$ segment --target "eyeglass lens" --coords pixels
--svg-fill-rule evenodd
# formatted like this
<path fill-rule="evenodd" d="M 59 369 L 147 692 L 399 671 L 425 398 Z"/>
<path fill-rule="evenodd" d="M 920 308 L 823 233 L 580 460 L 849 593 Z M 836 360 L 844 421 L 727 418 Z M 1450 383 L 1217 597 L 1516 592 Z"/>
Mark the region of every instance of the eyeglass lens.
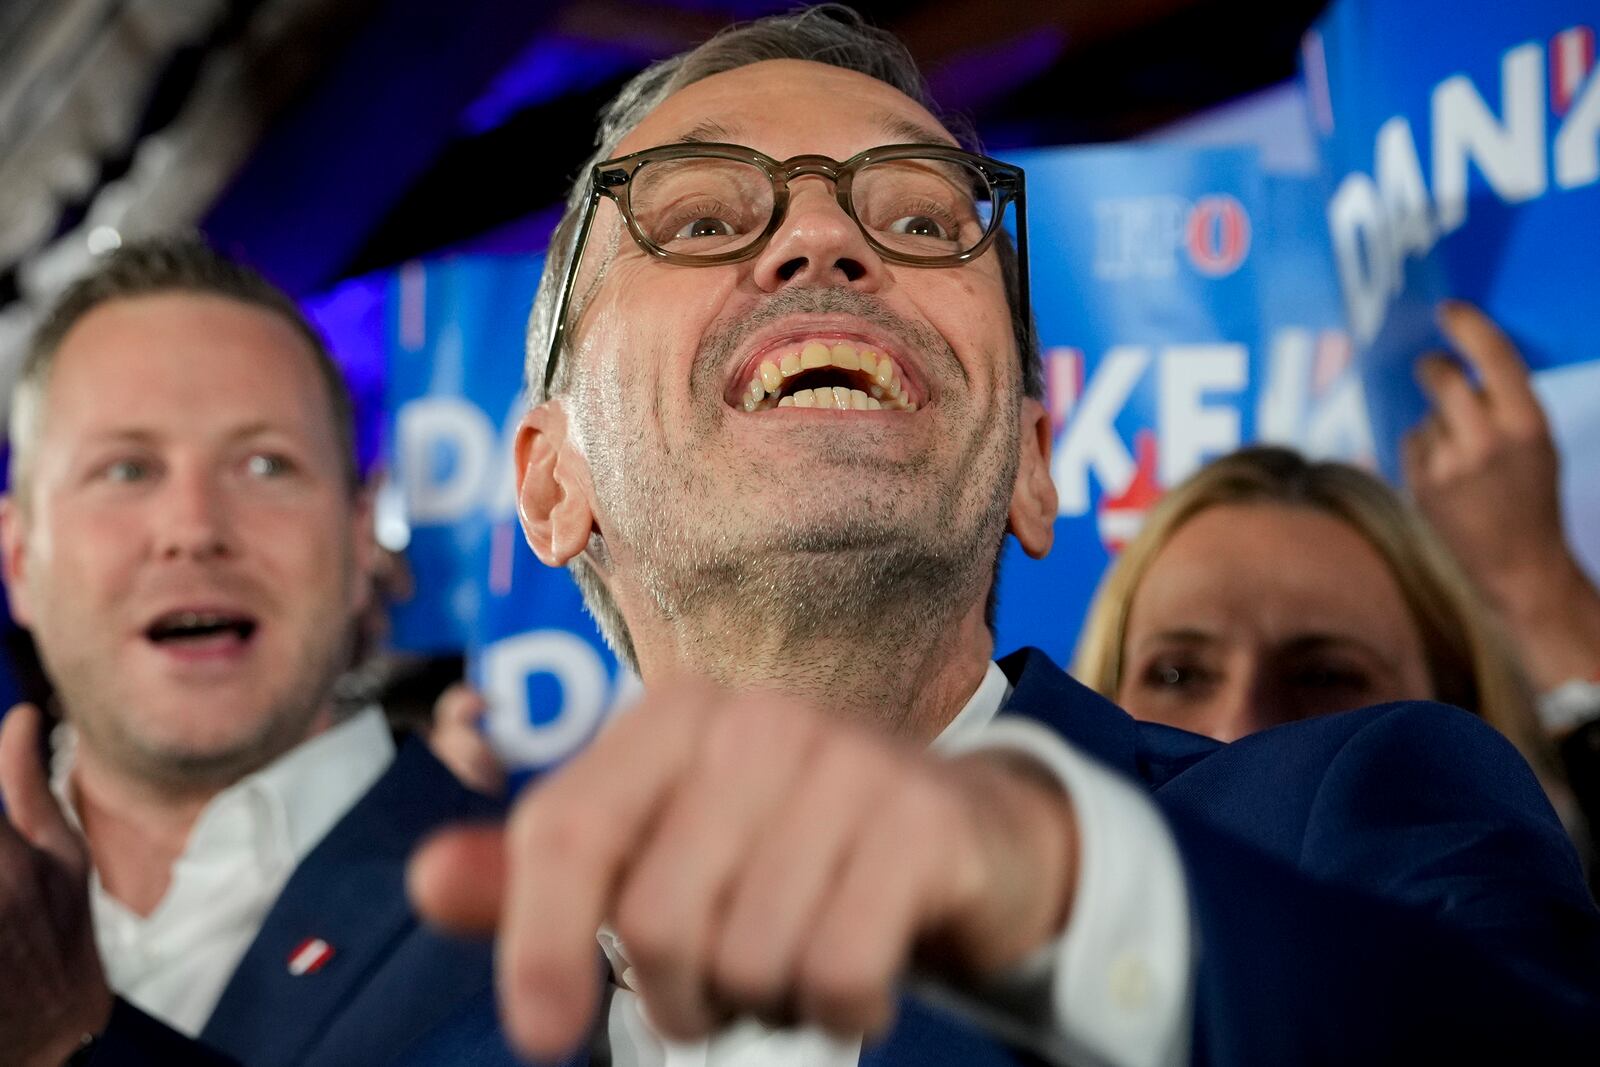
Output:
<path fill-rule="evenodd" d="M 760 238 L 773 216 L 775 197 L 772 179 L 755 163 L 715 157 L 647 161 L 636 169 L 629 184 L 629 207 L 646 238 L 666 252 L 690 256 L 720 255 L 740 250 Z M 850 205 L 866 234 L 884 247 L 912 257 L 956 256 L 978 246 L 991 226 L 993 210 L 987 181 L 980 170 L 967 163 L 944 159 L 900 158 L 869 163 L 859 168 L 850 183 Z"/>

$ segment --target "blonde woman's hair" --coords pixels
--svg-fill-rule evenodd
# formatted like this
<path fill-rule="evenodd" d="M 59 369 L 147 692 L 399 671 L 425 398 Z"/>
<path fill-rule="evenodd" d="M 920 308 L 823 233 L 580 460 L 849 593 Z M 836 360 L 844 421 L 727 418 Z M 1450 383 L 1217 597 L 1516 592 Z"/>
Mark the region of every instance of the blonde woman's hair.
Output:
<path fill-rule="evenodd" d="M 1082 682 L 1114 700 L 1121 686 L 1125 666 L 1123 654 L 1130 604 L 1153 559 L 1184 524 L 1210 508 L 1227 505 L 1267 504 L 1311 509 L 1344 522 L 1374 548 L 1394 578 L 1419 633 L 1435 699 L 1474 712 L 1510 739 L 1546 781 L 1560 778 L 1554 753 L 1537 725 L 1531 689 L 1504 636 L 1463 570 L 1417 513 L 1390 487 L 1361 469 L 1339 462 L 1314 462 L 1287 448 L 1257 445 L 1215 460 L 1166 494 L 1148 514 L 1139 533 L 1123 549 L 1103 579 L 1088 610 L 1072 669 Z"/>

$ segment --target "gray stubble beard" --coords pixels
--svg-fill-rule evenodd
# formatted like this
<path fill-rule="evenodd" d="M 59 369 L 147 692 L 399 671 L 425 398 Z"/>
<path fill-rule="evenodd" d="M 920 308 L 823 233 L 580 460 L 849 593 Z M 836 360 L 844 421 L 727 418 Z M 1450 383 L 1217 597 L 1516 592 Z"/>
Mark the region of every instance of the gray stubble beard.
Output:
<path fill-rule="evenodd" d="M 619 382 L 603 390 L 592 375 L 578 376 L 578 435 L 594 475 L 594 488 L 613 526 L 612 537 L 628 546 L 635 580 L 660 620 L 680 633 L 679 645 L 709 673 L 728 681 L 758 673 L 782 650 L 783 670 L 831 671 L 839 642 L 886 650 L 927 647 L 986 594 L 994 573 L 1017 467 L 1017 401 L 993 416 L 1014 429 L 998 438 L 980 437 L 957 470 L 994 476 L 981 503 L 962 484 L 931 484 L 929 456 L 913 457 L 884 474 L 881 492 L 846 506 L 818 509 L 815 522 L 764 527 L 754 539 L 724 496 L 707 492 L 709 475 L 689 457 L 666 456 L 644 429 L 661 421 L 646 405 L 628 405 Z M 937 361 L 961 366 L 943 338 L 884 313 L 875 302 L 847 290 L 811 290 L 774 298 L 757 312 L 706 340 L 691 372 L 696 395 L 721 396 L 720 376 L 735 343 L 765 322 L 796 311 L 843 311 L 882 321 Z M 753 459 L 751 477 L 768 481 L 751 496 L 775 500 L 799 487 L 806 473 L 793 465 L 765 473 Z M 862 448 L 830 437 L 820 440 L 814 454 L 830 470 L 861 461 Z M 730 413 L 720 402 L 697 409 L 690 440 L 709 442 Z M 912 507 L 930 518 L 913 525 L 905 520 Z M 937 493 L 931 509 L 914 495 Z M 628 427 L 628 436 L 603 433 Z"/>

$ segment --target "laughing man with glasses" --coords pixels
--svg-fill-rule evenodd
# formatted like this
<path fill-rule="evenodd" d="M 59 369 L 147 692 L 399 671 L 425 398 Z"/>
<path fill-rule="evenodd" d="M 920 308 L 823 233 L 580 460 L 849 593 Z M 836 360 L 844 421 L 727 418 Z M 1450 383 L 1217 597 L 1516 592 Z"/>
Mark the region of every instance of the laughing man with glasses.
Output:
<path fill-rule="evenodd" d="M 496 936 L 497 985 L 402 1059 L 413 1065 L 514 1063 L 517 1053 L 613 1067 L 1001 1067 L 1007 1065 L 1590 1063 L 1600 1045 L 1600 921 L 1563 830 L 1517 752 L 1473 715 L 1428 703 L 1394 704 L 1286 725 L 1228 745 L 1174 728 L 1136 722 L 1029 649 L 995 662 L 989 619 L 996 564 L 1007 533 L 1035 556 L 1049 549 L 1057 505 L 1047 463 L 1051 434 L 1021 268 L 1022 175 L 967 151 L 927 105 L 917 73 L 898 43 L 834 7 L 753 23 L 640 74 L 606 115 L 595 165 L 573 190 L 529 324 L 529 409 L 515 447 L 521 518 L 537 555 L 572 570 L 609 639 L 645 681 L 645 696 L 571 762 L 520 798 L 506 828 L 452 830 L 412 859 L 409 889 L 424 915 L 459 932 Z M 102 1045 L 93 1064 L 199 1063 L 168 1049 L 129 1057 Z"/>
<path fill-rule="evenodd" d="M 506 830 L 463 831 L 435 842 L 412 862 L 413 899 L 435 922 L 498 938 L 499 1020 L 521 1053 L 652 1067 L 864 1064 L 1566 1062 L 1600 1047 L 1600 922 L 1561 827 L 1517 753 L 1471 715 L 1425 703 L 1392 705 L 1285 726 L 1228 746 L 1180 730 L 1137 723 L 1028 649 L 994 664 L 990 616 L 996 561 L 1007 533 L 1036 557 L 1049 549 L 1057 506 L 1048 463 L 1051 435 L 1021 270 L 1022 174 L 967 150 L 931 110 L 903 48 L 836 7 L 750 24 L 641 74 L 606 114 L 595 165 L 581 177 L 553 244 L 529 329 L 529 408 L 516 441 L 520 510 L 528 540 L 544 563 L 571 568 L 614 647 L 642 675 L 647 695 L 572 762 L 520 800 Z M 441 1063 L 498 1041 L 489 1007 L 418 1057 Z"/>

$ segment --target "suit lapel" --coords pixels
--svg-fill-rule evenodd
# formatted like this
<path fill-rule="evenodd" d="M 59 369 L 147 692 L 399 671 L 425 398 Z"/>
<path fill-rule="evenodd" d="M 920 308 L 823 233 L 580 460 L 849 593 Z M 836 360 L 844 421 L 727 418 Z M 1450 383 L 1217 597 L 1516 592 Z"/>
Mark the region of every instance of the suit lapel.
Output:
<path fill-rule="evenodd" d="M 286 1067 L 301 1062 L 335 1017 L 346 1009 L 391 953 L 416 926 L 404 892 L 404 867 L 409 854 L 422 834 L 447 820 L 484 814 L 482 808 L 418 742 L 404 746 L 392 767 L 299 865 L 231 979 L 204 1030 L 202 1039 L 256 1067 Z M 318 938 L 332 951 L 324 965 L 308 973 L 292 974 L 291 960 Z"/>
<path fill-rule="evenodd" d="M 1088 754 L 1131 776 L 1139 776 L 1138 733 L 1134 721 L 1123 710 L 1062 672 L 1042 651 L 1026 648 L 1005 658 L 999 664 L 1013 684 L 1013 692 L 1002 711 L 1007 714 L 1021 715 L 1041 723 Z"/>
<path fill-rule="evenodd" d="M 1118 706 L 1061 671 L 1042 651 L 1026 648 L 1005 658 L 999 664 L 1015 687 L 1003 711 L 1037 720 L 1088 754 L 1157 790 L 1217 749 L 1220 743 L 1200 735 L 1157 724 L 1137 722 Z"/>

